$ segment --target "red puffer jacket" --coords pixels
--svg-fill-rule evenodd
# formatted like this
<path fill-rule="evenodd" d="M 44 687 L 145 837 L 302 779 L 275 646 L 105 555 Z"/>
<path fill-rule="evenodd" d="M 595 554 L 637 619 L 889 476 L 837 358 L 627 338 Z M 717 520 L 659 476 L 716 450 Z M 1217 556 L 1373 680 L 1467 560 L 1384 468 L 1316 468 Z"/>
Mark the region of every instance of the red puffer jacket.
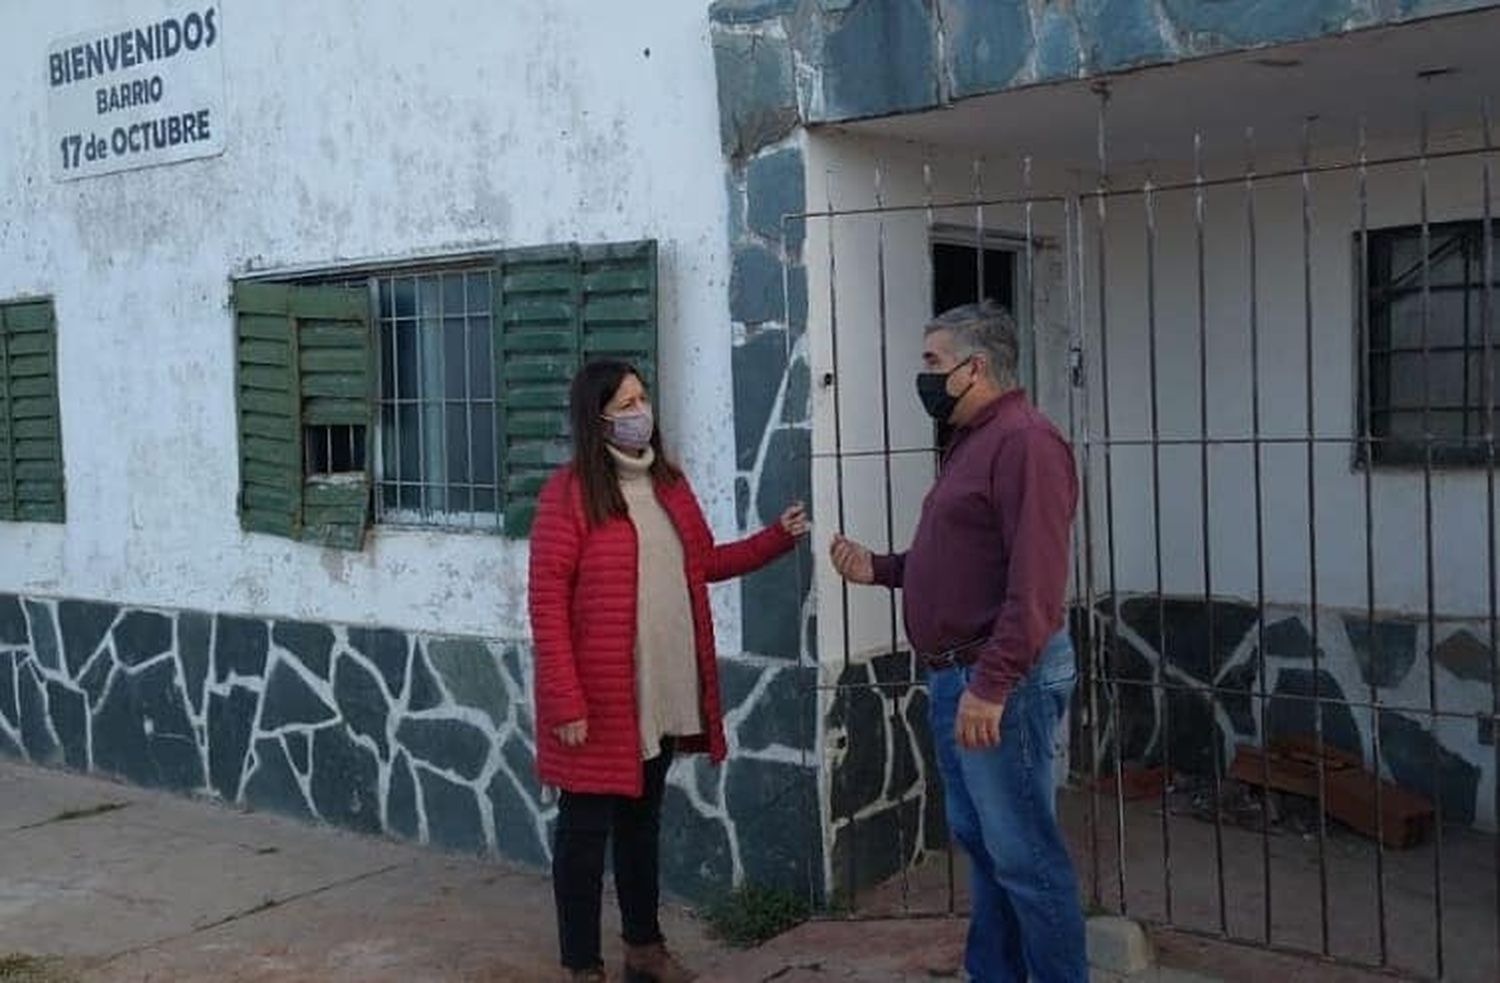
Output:
<path fill-rule="evenodd" d="M 623 517 L 589 529 L 579 484 L 570 466 L 556 472 L 542 490 L 531 539 L 529 604 L 534 640 L 537 767 L 542 783 L 570 791 L 641 796 L 643 776 L 636 701 L 635 645 L 637 608 L 638 550 L 634 523 Z M 733 544 L 716 545 L 687 480 L 656 487 L 657 496 L 682 540 L 695 634 L 702 714 L 707 733 L 677 740 L 678 751 L 707 751 L 715 763 L 725 756 L 713 628 L 706 584 L 733 578 L 757 569 L 794 548 L 795 539 L 778 524 Z M 587 740 L 579 747 L 565 747 L 554 734 L 555 727 L 581 719 L 588 719 Z"/>

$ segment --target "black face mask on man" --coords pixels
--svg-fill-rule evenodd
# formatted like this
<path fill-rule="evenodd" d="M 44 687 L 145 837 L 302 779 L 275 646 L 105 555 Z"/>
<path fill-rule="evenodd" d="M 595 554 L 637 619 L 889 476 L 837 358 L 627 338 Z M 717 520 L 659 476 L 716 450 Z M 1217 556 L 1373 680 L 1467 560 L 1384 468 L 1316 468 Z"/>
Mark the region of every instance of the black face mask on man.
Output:
<path fill-rule="evenodd" d="M 947 372 L 922 372 L 917 375 L 916 382 L 918 395 L 927 413 L 941 424 L 950 422 L 958 404 L 974 384 L 972 380 L 962 393 L 955 395 L 948 392 L 948 381 L 952 374 L 967 365 L 972 359 L 971 355 L 960 362 Z"/>

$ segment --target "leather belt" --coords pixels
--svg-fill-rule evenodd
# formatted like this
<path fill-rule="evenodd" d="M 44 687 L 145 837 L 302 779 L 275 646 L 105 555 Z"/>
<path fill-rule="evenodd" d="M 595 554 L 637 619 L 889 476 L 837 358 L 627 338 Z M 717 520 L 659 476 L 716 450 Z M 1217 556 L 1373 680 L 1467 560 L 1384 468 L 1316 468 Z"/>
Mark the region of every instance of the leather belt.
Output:
<path fill-rule="evenodd" d="M 977 661 L 979 648 L 989 640 L 988 636 L 982 636 L 964 643 L 935 653 L 918 652 L 918 658 L 924 667 L 930 671 L 939 671 L 957 667 L 967 667 Z"/>

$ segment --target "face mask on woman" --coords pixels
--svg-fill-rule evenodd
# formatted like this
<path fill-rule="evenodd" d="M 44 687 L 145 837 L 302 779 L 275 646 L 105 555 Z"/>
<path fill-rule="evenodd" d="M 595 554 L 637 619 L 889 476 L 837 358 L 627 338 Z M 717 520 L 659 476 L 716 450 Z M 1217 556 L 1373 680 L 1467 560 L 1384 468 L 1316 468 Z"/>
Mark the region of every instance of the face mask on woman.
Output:
<path fill-rule="evenodd" d="M 619 449 L 634 452 L 642 451 L 649 447 L 654 431 L 654 416 L 648 407 L 641 409 L 604 417 L 605 429 L 605 439 Z"/>

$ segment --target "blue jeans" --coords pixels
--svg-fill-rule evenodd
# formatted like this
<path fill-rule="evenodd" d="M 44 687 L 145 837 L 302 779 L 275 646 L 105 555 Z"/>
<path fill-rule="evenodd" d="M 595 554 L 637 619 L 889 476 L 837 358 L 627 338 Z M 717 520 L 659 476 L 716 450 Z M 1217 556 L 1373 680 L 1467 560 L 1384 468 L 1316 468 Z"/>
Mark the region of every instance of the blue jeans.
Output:
<path fill-rule="evenodd" d="M 965 970 L 976 983 L 1085 983 L 1088 978 L 1085 930 L 1076 877 L 1055 813 L 1054 738 L 1077 678 L 1073 650 L 1065 630 L 1049 641 L 1037 665 L 1010 695 L 1003 712 L 1001 743 L 993 749 L 967 750 L 957 747 L 954 731 L 957 706 L 973 672 L 964 667 L 930 673 L 931 723 L 950 831 L 971 858 L 972 913 L 965 954 Z"/>

